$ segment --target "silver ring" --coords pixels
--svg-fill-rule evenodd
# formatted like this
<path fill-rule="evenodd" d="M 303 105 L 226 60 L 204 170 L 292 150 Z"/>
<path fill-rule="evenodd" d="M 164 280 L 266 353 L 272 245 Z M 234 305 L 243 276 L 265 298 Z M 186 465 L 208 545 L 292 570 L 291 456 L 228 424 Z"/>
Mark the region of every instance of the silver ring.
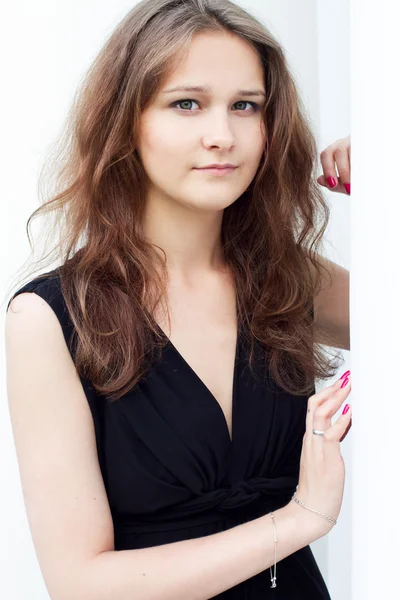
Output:
<path fill-rule="evenodd" d="M 324 431 L 313 429 L 312 428 L 312 433 L 315 435 L 323 436 L 324 435 Z"/>

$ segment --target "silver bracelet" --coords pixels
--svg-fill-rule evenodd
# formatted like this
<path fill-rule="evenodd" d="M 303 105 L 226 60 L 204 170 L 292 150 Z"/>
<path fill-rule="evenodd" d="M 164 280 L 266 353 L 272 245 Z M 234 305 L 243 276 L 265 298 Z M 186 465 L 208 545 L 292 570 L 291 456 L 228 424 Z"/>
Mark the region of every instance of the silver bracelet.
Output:
<path fill-rule="evenodd" d="M 270 515 L 273 521 L 274 531 L 274 576 L 272 576 L 272 571 L 270 566 L 271 585 L 270 588 L 275 588 L 277 587 L 276 580 L 276 545 L 277 539 L 275 522 L 274 515 L 272 512 Z"/>
<path fill-rule="evenodd" d="M 318 511 L 312 509 L 307 506 L 296 497 L 295 494 L 292 497 L 293 500 L 297 503 L 310 511 L 320 515 L 324 517 L 335 525 L 337 524 L 337 520 L 322 513 Z"/>

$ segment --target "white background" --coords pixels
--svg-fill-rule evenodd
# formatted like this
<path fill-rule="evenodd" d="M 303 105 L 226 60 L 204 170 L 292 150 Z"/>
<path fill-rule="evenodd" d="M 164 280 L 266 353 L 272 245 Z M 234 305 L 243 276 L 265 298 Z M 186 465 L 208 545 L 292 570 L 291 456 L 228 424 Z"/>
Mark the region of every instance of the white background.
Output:
<path fill-rule="evenodd" d="M 1 9 L 3 28 L 0 51 L 3 84 L 1 97 L 2 137 L 1 151 L 2 196 L 0 232 L 2 310 L 0 317 L 2 336 L 1 352 L 4 358 L 4 338 L 3 331 L 5 312 L 4 296 L 11 277 L 28 257 L 30 251 L 25 230 L 27 218 L 38 205 L 37 180 L 45 153 L 61 127 L 77 85 L 104 42 L 105 38 L 132 7 L 134 2 L 87 0 L 63 2 L 36 1 L 4 5 Z M 251 0 L 239 3 L 261 19 L 282 44 L 309 114 L 320 151 L 337 139 L 350 134 L 350 71 L 349 2 L 345 0 L 326 1 L 306 0 Z M 0 453 L 2 481 L 0 520 L 0 596 L 9 600 L 47 600 L 48 596 L 38 565 L 26 518 L 5 393 L 5 364 L 1 360 L 1 374 Z M 351 587 L 352 533 L 355 518 L 351 514 L 351 495 L 353 476 L 352 459 L 354 426 L 341 447 L 347 467 L 347 480 L 343 505 L 338 524 L 327 537 L 311 545 L 334 600 L 349 600 Z M 350 270 L 350 197 L 326 191 L 326 196 L 331 206 L 331 220 L 325 243 L 327 256 Z M 348 352 L 342 351 L 346 360 L 343 371 L 350 367 Z M 358 281 L 365 286 L 365 272 L 360 272 Z M 367 351 L 368 344 L 356 349 Z"/>

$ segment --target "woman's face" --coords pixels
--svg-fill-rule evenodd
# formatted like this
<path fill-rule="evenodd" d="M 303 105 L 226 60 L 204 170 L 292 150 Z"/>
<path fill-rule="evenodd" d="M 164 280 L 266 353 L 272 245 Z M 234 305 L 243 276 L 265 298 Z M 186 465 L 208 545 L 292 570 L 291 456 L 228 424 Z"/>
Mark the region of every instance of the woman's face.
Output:
<path fill-rule="evenodd" d="M 153 102 L 141 115 L 138 152 L 151 183 L 149 192 L 152 201 L 180 203 L 197 211 L 222 210 L 233 203 L 247 189 L 254 177 L 260 162 L 265 144 L 262 126 L 261 108 L 265 100 L 264 75 L 259 56 L 248 44 L 241 39 L 228 33 L 207 32 L 195 35 L 189 53 L 164 83 Z M 231 163 L 238 167 L 222 177 L 198 169 L 215 163 Z M 208 87 L 207 91 L 184 90 L 171 92 L 167 91 L 177 86 L 194 87 Z M 248 90 L 260 90 L 256 95 L 242 92 Z"/>

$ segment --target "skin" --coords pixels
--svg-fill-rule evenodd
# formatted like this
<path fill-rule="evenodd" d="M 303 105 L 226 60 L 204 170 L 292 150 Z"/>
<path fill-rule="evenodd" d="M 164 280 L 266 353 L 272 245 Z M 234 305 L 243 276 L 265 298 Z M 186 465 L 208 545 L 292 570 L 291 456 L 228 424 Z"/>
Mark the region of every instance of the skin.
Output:
<path fill-rule="evenodd" d="M 324 173 L 317 180 L 320 185 L 327 188 L 331 191 L 339 193 L 345 193 L 350 195 L 351 191 L 351 135 L 337 140 L 322 151 L 320 157 Z"/>
<path fill-rule="evenodd" d="M 145 232 L 147 239 L 163 248 L 167 255 L 168 271 L 189 285 L 201 276 L 223 269 L 220 238 L 223 211 L 240 197 L 254 178 L 265 147 L 261 110 L 266 97 L 238 95 L 238 90 L 260 89 L 265 92 L 263 69 L 258 54 L 243 40 L 229 33 L 208 32 L 195 35 L 188 53 L 166 80 L 152 103 L 141 115 L 138 152 L 150 181 L 146 205 Z M 220 178 L 194 169 L 213 163 L 232 163 L 239 166 L 232 173 Z M 163 93 L 176 85 L 209 86 L 209 94 L 190 91 Z M 258 103 L 259 109 L 255 110 L 250 102 Z M 171 107 L 177 100 L 181 103 Z"/>

